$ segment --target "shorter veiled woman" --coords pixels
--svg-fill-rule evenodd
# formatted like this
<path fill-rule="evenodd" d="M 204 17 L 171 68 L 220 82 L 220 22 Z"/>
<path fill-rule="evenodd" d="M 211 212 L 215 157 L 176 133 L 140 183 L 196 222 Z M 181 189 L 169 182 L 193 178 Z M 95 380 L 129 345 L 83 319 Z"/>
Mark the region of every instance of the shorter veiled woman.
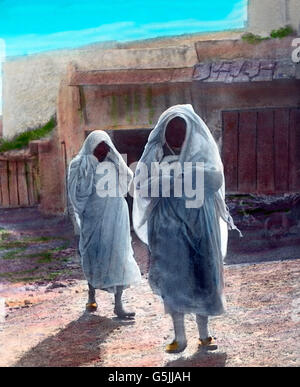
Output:
<path fill-rule="evenodd" d="M 124 289 L 141 281 L 140 271 L 134 258 L 131 245 L 130 226 L 128 207 L 125 197 L 133 176 L 132 172 L 127 166 L 106 132 L 99 130 L 94 130 L 86 139 L 79 153 L 70 163 L 68 177 L 68 190 L 70 201 L 74 209 L 77 224 L 80 231 L 79 249 L 83 271 L 89 285 L 89 297 L 85 308 L 89 311 L 97 310 L 97 304 L 95 298 L 95 289 L 105 290 L 115 294 L 115 304 L 114 313 L 121 318 L 132 318 L 135 314 L 124 310 L 121 297 Z"/>
<path fill-rule="evenodd" d="M 178 105 L 170 108 L 162 114 L 150 135 L 142 156 L 137 166 L 135 177 L 135 192 L 133 210 L 133 222 L 135 230 L 140 239 L 148 245 L 150 254 L 149 282 L 154 292 L 162 298 L 166 313 L 170 314 L 173 320 L 175 336 L 173 342 L 166 347 L 167 352 L 182 352 L 187 344 L 183 317 L 187 313 L 195 313 L 199 332 L 199 346 L 210 346 L 214 342 L 208 328 L 208 317 L 221 315 L 225 310 L 223 271 L 223 261 L 227 247 L 227 226 L 232 229 L 236 228 L 225 204 L 225 195 L 223 167 L 217 146 L 207 126 L 194 111 L 191 105 Z"/>

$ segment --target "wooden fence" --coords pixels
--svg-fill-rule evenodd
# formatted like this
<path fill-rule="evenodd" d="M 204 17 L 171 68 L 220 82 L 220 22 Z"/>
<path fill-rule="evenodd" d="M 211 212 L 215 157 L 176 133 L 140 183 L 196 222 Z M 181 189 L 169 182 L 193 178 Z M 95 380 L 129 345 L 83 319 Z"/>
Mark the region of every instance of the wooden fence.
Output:
<path fill-rule="evenodd" d="M 0 156 L 0 207 L 4 208 L 15 207 L 24 207 L 36 205 L 39 201 L 39 191 L 40 193 L 39 185 L 38 162 L 37 157 L 19 158 Z"/>

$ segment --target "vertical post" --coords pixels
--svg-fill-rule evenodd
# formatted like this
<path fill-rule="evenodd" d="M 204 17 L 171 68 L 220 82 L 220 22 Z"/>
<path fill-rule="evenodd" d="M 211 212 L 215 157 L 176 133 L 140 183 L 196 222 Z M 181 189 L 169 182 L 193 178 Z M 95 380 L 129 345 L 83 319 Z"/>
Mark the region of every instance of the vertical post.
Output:
<path fill-rule="evenodd" d="M 15 161 L 9 161 L 8 164 L 8 169 L 9 177 L 8 175 L 9 185 L 9 189 L 10 205 L 11 207 L 15 207 L 19 205 L 18 191 L 17 172 L 17 162 Z"/>
<path fill-rule="evenodd" d="M 28 194 L 26 178 L 25 165 L 25 161 L 23 160 L 21 161 L 17 161 L 17 173 L 18 187 L 19 201 L 19 205 L 22 206 L 27 206 L 29 205 Z"/>
<path fill-rule="evenodd" d="M 9 190 L 8 171 L 8 162 L 5 160 L 1 160 L 0 163 L 0 168 L 1 188 L 1 194 L 2 198 L 1 205 L 3 207 L 9 207 L 10 202 L 9 197 Z"/>

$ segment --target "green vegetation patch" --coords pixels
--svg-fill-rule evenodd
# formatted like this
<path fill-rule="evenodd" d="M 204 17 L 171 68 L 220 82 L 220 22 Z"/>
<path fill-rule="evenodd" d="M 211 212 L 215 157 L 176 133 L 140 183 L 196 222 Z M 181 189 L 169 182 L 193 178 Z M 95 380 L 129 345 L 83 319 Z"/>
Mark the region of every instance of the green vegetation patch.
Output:
<path fill-rule="evenodd" d="M 272 38 L 277 38 L 281 39 L 285 37 L 290 36 L 295 34 L 295 32 L 292 27 L 288 25 L 277 30 L 273 30 L 268 37 L 262 37 L 249 32 L 242 35 L 242 39 L 250 44 L 258 44 L 265 40 L 268 40 Z"/>
<path fill-rule="evenodd" d="M 0 250 L 2 250 L 18 248 L 26 247 L 28 244 L 28 243 L 21 241 L 10 241 L 4 240 L 6 241 L 0 241 Z"/>
<path fill-rule="evenodd" d="M 250 44 L 257 44 L 265 40 L 269 40 L 271 38 L 269 37 L 261 37 L 260 35 L 256 35 L 252 33 L 246 33 L 242 35 L 242 40 L 245 41 Z"/>
<path fill-rule="evenodd" d="M 38 237 L 31 238 L 33 237 L 25 237 L 21 240 L 8 240 L 9 234 L 9 232 L 2 234 L 2 240 L 0 237 L 0 249 L 7 249 L 23 247 L 27 247 L 33 244 L 45 243 L 51 241 L 55 241 L 60 240 L 66 242 L 61 246 L 54 249 L 54 250 L 58 249 L 60 250 L 64 249 L 68 247 L 69 243 L 67 239 L 63 237 L 48 237 L 44 236 Z"/>
<path fill-rule="evenodd" d="M 64 253 L 64 250 L 70 246 L 70 242 L 67 238 L 59 236 L 24 236 L 20 239 L 16 240 L 14 234 L 4 229 L 0 228 L 0 251 L 1 249 L 0 260 L 20 260 L 34 266 L 30 269 L 17 271 L 0 273 L 0 279 L 4 278 L 11 282 L 25 282 L 48 281 L 52 281 L 63 275 L 67 276 L 72 271 L 64 268 L 60 269 L 56 266 L 61 262 L 68 262 L 71 258 L 68 253 Z M 38 247 L 42 249 L 40 251 L 32 250 L 38 248 Z M 56 242 L 60 242 L 58 247 Z M 54 246 L 51 242 L 55 242 Z"/>
<path fill-rule="evenodd" d="M 9 140 L 2 139 L 0 142 L 0 152 L 4 152 L 6 151 L 25 148 L 29 143 L 31 141 L 40 139 L 49 135 L 56 125 L 56 121 L 53 117 L 49 122 L 42 127 L 24 132 L 15 136 L 13 139 Z"/>
<path fill-rule="evenodd" d="M 294 31 L 292 27 L 290 26 L 285 26 L 287 27 L 283 27 L 277 30 L 273 30 L 270 35 L 273 38 L 277 38 L 281 39 L 283 38 L 294 34 Z"/>
<path fill-rule="evenodd" d="M 0 229 L 0 242 L 8 239 L 10 235 L 10 232 L 5 229 L 1 228 Z"/>
<path fill-rule="evenodd" d="M 34 268 L 26 270 L 12 272 L 0 273 L 0 278 L 5 278 L 12 282 L 18 282 L 22 280 L 22 281 L 26 282 L 36 278 L 33 276 L 28 277 L 27 275 L 30 274 L 34 274 L 37 270 L 39 268 L 35 267 Z"/>
<path fill-rule="evenodd" d="M 7 238 L 0 240 L 0 250 L 10 250 L 1 255 L 1 259 L 20 259 L 39 258 L 37 262 L 40 263 L 48 263 L 54 260 L 58 260 L 59 258 L 57 255 L 57 253 L 64 250 L 69 247 L 69 242 L 66 238 L 62 237 L 52 237 L 43 236 L 39 237 L 26 237 L 21 240 L 8 240 Z M 30 254 L 26 254 L 26 250 L 32 245 L 38 244 L 37 245 L 46 243 L 50 241 L 59 241 L 57 240 L 64 241 L 62 245 L 56 247 Z"/>
<path fill-rule="evenodd" d="M 70 270 L 66 269 L 49 273 L 44 273 L 38 272 L 38 267 L 36 267 L 31 269 L 22 271 L 9 272 L 5 273 L 0 273 L 0 278 L 4 278 L 8 280 L 13 283 L 24 282 L 48 281 L 52 281 L 57 279 L 60 276 L 64 275 L 66 276 L 70 274 Z"/>
<path fill-rule="evenodd" d="M 3 259 L 16 259 L 20 258 L 19 255 L 21 253 L 26 249 L 23 247 L 21 248 L 16 249 L 18 250 L 12 250 L 5 253 L 0 257 Z"/>

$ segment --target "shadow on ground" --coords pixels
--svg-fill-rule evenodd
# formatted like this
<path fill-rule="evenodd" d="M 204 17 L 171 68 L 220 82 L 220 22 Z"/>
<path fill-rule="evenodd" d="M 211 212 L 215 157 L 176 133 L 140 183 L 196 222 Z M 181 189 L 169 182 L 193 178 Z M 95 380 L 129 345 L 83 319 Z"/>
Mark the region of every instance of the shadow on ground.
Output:
<path fill-rule="evenodd" d="M 76 367 L 95 362 L 101 362 L 101 345 L 112 332 L 120 327 L 120 326 L 134 324 L 133 321 L 124 322 L 119 320 L 115 320 L 91 314 L 85 313 L 77 320 L 72 322 L 57 334 L 44 340 L 25 354 L 14 366 L 19 367 Z"/>
<path fill-rule="evenodd" d="M 173 361 L 171 361 L 165 364 L 166 367 L 225 367 L 226 364 L 227 354 L 223 352 L 216 352 L 205 350 L 200 350 L 190 357 L 186 358 L 182 357 Z"/>

